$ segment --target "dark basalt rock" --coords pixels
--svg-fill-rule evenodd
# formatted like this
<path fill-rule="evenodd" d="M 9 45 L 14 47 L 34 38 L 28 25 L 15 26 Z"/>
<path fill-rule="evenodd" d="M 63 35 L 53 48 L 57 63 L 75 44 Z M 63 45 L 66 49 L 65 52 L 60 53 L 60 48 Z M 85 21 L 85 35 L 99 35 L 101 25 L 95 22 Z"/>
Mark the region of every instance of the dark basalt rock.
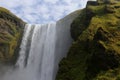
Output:
<path fill-rule="evenodd" d="M 115 8 L 110 6 L 107 6 L 106 4 L 105 8 L 105 12 L 108 13 L 115 13 Z"/>
<path fill-rule="evenodd" d="M 88 0 L 87 5 L 97 6 L 99 4 L 95 1 L 89 1 Z"/>
<path fill-rule="evenodd" d="M 114 8 L 120 8 L 120 6 L 114 6 Z"/>
<path fill-rule="evenodd" d="M 97 3 L 100 4 L 112 4 L 112 5 L 117 3 L 119 0 L 97 0 Z"/>

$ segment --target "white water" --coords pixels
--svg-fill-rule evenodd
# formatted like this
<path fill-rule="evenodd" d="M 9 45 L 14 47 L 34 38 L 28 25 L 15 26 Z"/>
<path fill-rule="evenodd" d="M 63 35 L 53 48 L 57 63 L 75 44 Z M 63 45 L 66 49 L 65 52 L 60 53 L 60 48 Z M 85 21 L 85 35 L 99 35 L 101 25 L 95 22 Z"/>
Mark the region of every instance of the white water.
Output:
<path fill-rule="evenodd" d="M 67 53 L 72 42 L 72 40 L 70 34 L 70 25 L 76 16 L 78 16 L 78 13 L 80 12 L 75 12 L 71 14 L 60 20 L 55 23 L 47 24 L 39 24 L 33 25 L 27 24 L 25 27 L 25 29 L 23 39 L 21 45 L 20 55 L 17 62 L 15 66 L 18 68 L 14 68 L 8 67 L 6 69 L 6 71 L 3 76 L 0 77 L 0 80 L 55 80 L 55 77 L 58 70 L 58 65 L 61 59 L 66 56 Z"/>

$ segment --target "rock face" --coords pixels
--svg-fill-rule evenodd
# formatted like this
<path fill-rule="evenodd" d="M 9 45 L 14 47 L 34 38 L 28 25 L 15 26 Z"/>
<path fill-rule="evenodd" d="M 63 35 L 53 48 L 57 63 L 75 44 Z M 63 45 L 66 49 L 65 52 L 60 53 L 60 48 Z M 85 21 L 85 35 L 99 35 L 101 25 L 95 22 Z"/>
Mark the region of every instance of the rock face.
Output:
<path fill-rule="evenodd" d="M 0 62 L 7 63 L 14 63 L 15 59 L 17 58 L 18 52 L 19 48 L 18 50 L 21 40 L 21 38 L 23 31 L 25 23 L 20 19 L 14 15 L 9 11 L 4 8 L 0 7 Z"/>
<path fill-rule="evenodd" d="M 80 15 L 75 19 L 71 25 L 71 35 L 74 40 L 74 41 L 70 49 L 67 57 L 62 60 L 60 64 L 60 68 L 58 74 L 56 78 L 56 80 L 120 80 L 120 56 L 120 1 L 118 0 L 99 0 L 95 2 L 91 2 L 89 1 L 85 9 L 83 9 Z"/>

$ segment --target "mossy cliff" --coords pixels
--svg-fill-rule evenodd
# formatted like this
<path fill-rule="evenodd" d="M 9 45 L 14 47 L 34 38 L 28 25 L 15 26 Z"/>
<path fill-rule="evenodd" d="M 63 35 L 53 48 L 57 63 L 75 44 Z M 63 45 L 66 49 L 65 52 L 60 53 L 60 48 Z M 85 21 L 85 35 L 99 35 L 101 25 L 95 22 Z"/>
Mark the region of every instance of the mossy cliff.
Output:
<path fill-rule="evenodd" d="M 75 19 L 71 25 L 71 35 L 74 40 L 74 41 L 68 53 L 68 56 L 62 60 L 59 66 L 60 67 L 57 75 L 56 80 L 120 80 L 120 1 L 118 0 L 98 0 L 96 1 L 88 1 L 86 8 L 82 10 L 82 11 L 79 16 Z"/>
<path fill-rule="evenodd" d="M 0 62 L 5 63 L 14 63 L 17 57 L 20 43 L 21 42 L 21 38 L 23 31 L 25 23 L 20 19 L 14 15 L 8 10 L 4 8 L 0 7 Z"/>

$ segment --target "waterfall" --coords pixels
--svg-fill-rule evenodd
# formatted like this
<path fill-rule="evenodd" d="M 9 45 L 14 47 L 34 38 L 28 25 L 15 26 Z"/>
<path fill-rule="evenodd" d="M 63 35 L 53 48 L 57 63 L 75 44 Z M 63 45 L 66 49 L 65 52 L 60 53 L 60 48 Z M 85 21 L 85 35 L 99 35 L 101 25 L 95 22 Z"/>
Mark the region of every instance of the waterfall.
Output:
<path fill-rule="evenodd" d="M 64 56 L 65 58 L 72 42 L 72 39 L 70 35 L 70 26 L 72 22 L 80 13 L 79 12 L 81 11 L 77 11 L 75 12 L 74 12 L 64 18 L 60 20 L 55 23 L 45 24 L 34 24 L 36 25 L 28 24 L 26 25 L 24 30 L 24 34 L 20 48 L 19 57 L 15 66 L 17 67 L 15 68 L 10 69 L 12 68 L 7 69 L 7 71 L 0 79 L 1 80 L 55 80 L 55 77 L 59 67 L 58 65 L 60 61 Z"/>

